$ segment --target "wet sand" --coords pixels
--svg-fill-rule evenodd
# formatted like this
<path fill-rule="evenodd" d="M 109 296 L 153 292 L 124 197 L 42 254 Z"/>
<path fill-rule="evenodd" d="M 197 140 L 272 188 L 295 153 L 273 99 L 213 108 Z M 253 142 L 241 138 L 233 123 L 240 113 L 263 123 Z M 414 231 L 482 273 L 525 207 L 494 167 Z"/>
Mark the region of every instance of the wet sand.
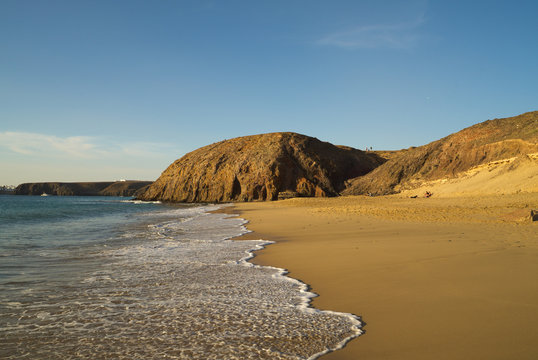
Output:
<path fill-rule="evenodd" d="M 313 300 L 313 307 L 351 313 L 362 316 L 366 333 L 351 342 L 342 350 L 326 355 L 322 359 L 538 359 L 538 223 L 529 220 L 530 208 L 538 208 L 538 193 L 481 197 L 425 198 L 412 199 L 400 197 L 347 197 L 327 199 L 293 199 L 276 202 L 235 204 L 235 210 L 250 221 L 248 228 L 254 231 L 248 238 L 272 240 L 278 242 L 259 252 L 252 262 L 289 269 L 291 276 L 308 283 L 319 296 Z"/>

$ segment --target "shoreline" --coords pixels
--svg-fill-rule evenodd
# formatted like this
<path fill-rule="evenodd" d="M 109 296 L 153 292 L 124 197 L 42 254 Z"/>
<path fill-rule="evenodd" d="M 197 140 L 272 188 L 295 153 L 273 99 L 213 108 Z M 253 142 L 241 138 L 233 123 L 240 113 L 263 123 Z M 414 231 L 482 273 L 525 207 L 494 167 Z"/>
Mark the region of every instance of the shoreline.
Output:
<path fill-rule="evenodd" d="M 254 241 L 261 242 L 251 249 L 247 251 L 248 255 L 240 259 L 238 263 L 247 266 L 270 268 L 277 271 L 277 276 L 298 285 L 301 296 L 301 303 L 295 306 L 306 312 L 317 313 L 326 313 L 336 315 L 350 319 L 352 326 L 350 335 L 339 342 L 332 348 L 328 348 L 312 355 L 306 360 L 315 360 L 326 355 L 340 350 L 346 347 L 348 343 L 364 334 L 364 323 L 360 317 L 354 314 L 334 311 L 330 310 L 319 309 L 312 305 L 313 300 L 320 295 L 313 291 L 310 285 L 289 275 L 289 271 L 286 268 L 276 267 L 270 264 L 266 264 L 256 263 L 254 260 L 259 252 L 264 251 L 267 247 L 276 243 L 275 241 L 261 239 L 258 233 L 247 229 L 248 220 L 241 218 L 235 206 L 224 206 L 214 210 L 208 211 L 208 213 L 215 214 L 224 214 L 230 217 L 242 219 L 246 222 L 241 226 L 249 232 L 231 238 L 231 240 L 238 241 Z"/>
<path fill-rule="evenodd" d="M 365 198 L 359 197 L 294 199 L 267 203 L 238 203 L 233 205 L 233 212 L 248 220 L 247 229 L 254 231 L 238 239 L 261 239 L 277 242 L 255 253 L 251 263 L 287 269 L 290 277 L 309 285 L 318 296 L 312 299 L 311 306 L 317 309 L 354 314 L 364 322 L 365 333 L 347 344 L 344 349 L 324 355 L 322 359 L 421 359 L 442 358 L 533 359 L 538 355 L 537 332 L 534 324 L 538 322 L 538 287 L 534 278 L 538 270 L 538 241 L 536 224 L 522 221 L 526 202 L 537 203 L 537 193 L 508 196 L 492 196 L 483 198 L 409 199 L 394 197 Z"/>
<path fill-rule="evenodd" d="M 353 324 L 352 329 L 353 334 L 343 339 L 343 340 L 336 344 L 334 348 L 327 348 L 323 351 L 314 354 L 307 358 L 307 360 L 315 360 L 330 353 L 343 349 L 349 342 L 362 335 L 364 332 L 363 328 L 364 324 L 360 318 L 354 314 L 331 311 L 332 310 L 323 310 L 315 308 L 312 304 L 313 299 L 319 296 L 317 293 L 313 292 L 309 285 L 302 281 L 289 276 L 289 273 L 287 269 L 266 265 L 257 264 L 252 261 L 256 256 L 257 252 L 265 250 L 269 245 L 273 245 L 275 242 L 257 239 L 257 241 L 265 241 L 248 251 L 248 255 L 238 261 L 245 266 L 257 266 L 266 268 L 270 268 L 277 271 L 277 276 L 283 278 L 288 281 L 298 285 L 302 300 L 300 304 L 295 306 L 306 312 L 310 312 L 314 313 L 321 312 L 333 314 L 344 317 L 349 318 Z M 245 234 L 233 238 L 235 241 L 249 234 Z M 256 239 L 247 239 L 251 241 Z"/>

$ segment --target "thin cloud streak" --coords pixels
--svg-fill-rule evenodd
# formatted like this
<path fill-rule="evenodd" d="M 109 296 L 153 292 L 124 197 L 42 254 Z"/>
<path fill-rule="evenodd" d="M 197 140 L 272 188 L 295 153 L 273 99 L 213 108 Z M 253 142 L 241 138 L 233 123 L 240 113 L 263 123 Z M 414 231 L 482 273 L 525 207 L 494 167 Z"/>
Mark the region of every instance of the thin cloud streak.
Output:
<path fill-rule="evenodd" d="M 113 138 L 105 136 L 92 137 L 88 136 L 75 136 L 61 137 L 53 135 L 25 132 L 0 132 L 0 184 L 8 184 L 13 185 L 25 182 L 48 181 L 100 181 L 124 178 L 147 180 L 156 179 L 163 170 L 174 160 L 180 157 L 183 152 L 176 144 L 161 142 L 149 142 L 119 141 Z"/>
<path fill-rule="evenodd" d="M 422 37 L 418 31 L 420 27 L 424 22 L 423 16 L 417 20 L 412 22 L 395 24 L 381 24 L 362 26 L 345 31 L 329 34 L 319 39 L 316 43 L 323 46 L 330 46 L 349 49 L 372 48 L 408 49 L 416 46 Z"/>
<path fill-rule="evenodd" d="M 54 158 L 89 159 L 128 157 L 157 157 L 165 155 L 170 156 L 171 151 L 178 151 L 177 147 L 170 144 L 161 143 L 137 142 L 117 143 L 101 137 L 76 136 L 64 137 L 36 133 L 18 132 L 0 132 L 0 149 L 3 148 L 13 153 L 30 156 L 36 156 Z"/>
<path fill-rule="evenodd" d="M 0 132 L 0 147 L 5 148 L 13 152 L 24 155 L 30 155 L 63 154 L 71 157 L 84 158 L 91 158 L 99 155 L 103 155 L 102 151 L 98 149 L 97 145 L 92 142 L 94 140 L 90 137 L 78 136 L 67 137 L 63 138 L 55 136 L 35 133 L 19 132 Z"/>

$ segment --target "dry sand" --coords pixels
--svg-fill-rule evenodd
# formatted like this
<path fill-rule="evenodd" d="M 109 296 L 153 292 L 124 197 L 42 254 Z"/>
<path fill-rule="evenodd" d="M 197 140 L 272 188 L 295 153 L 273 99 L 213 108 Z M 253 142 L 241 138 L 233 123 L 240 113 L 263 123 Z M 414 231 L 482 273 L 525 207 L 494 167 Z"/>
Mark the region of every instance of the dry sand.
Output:
<path fill-rule="evenodd" d="M 293 199 L 277 202 L 236 204 L 234 208 L 250 221 L 248 228 L 256 232 L 246 236 L 278 241 L 258 253 L 253 262 L 289 269 L 291 276 L 308 283 L 319 296 L 312 303 L 317 308 L 352 313 L 363 317 L 366 333 L 348 344 L 344 349 L 327 355 L 323 359 L 538 359 L 538 222 L 532 223 L 529 218 L 531 208 L 538 208 L 538 193 L 521 193 L 508 195 L 492 195 L 484 197 L 407 198 L 394 196 L 380 197 L 347 197 L 327 199 Z"/>

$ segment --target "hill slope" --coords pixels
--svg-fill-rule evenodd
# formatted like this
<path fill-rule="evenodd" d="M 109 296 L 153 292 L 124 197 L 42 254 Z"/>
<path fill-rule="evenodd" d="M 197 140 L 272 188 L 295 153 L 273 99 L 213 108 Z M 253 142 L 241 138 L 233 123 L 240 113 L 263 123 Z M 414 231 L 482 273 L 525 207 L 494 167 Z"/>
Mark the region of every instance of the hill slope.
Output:
<path fill-rule="evenodd" d="M 396 155 L 370 173 L 365 176 L 358 177 L 349 181 L 347 187 L 343 192 L 344 195 L 357 195 L 369 193 L 380 194 L 388 194 L 397 192 L 403 188 L 419 186 L 422 182 L 454 177 L 458 174 L 477 166 L 499 160 L 522 156 L 538 152 L 538 110 L 513 117 L 485 121 L 439 140 L 417 148 L 411 148 Z"/>
<path fill-rule="evenodd" d="M 344 189 L 345 180 L 368 173 L 384 161 L 381 157 L 346 147 L 339 147 L 304 135 L 286 132 L 247 136 L 223 141 L 203 147 L 187 154 L 169 166 L 155 182 L 142 194 L 137 197 L 142 200 L 157 200 L 177 202 L 212 202 L 266 200 L 275 200 L 287 193 L 300 196 L 334 196 Z"/>

